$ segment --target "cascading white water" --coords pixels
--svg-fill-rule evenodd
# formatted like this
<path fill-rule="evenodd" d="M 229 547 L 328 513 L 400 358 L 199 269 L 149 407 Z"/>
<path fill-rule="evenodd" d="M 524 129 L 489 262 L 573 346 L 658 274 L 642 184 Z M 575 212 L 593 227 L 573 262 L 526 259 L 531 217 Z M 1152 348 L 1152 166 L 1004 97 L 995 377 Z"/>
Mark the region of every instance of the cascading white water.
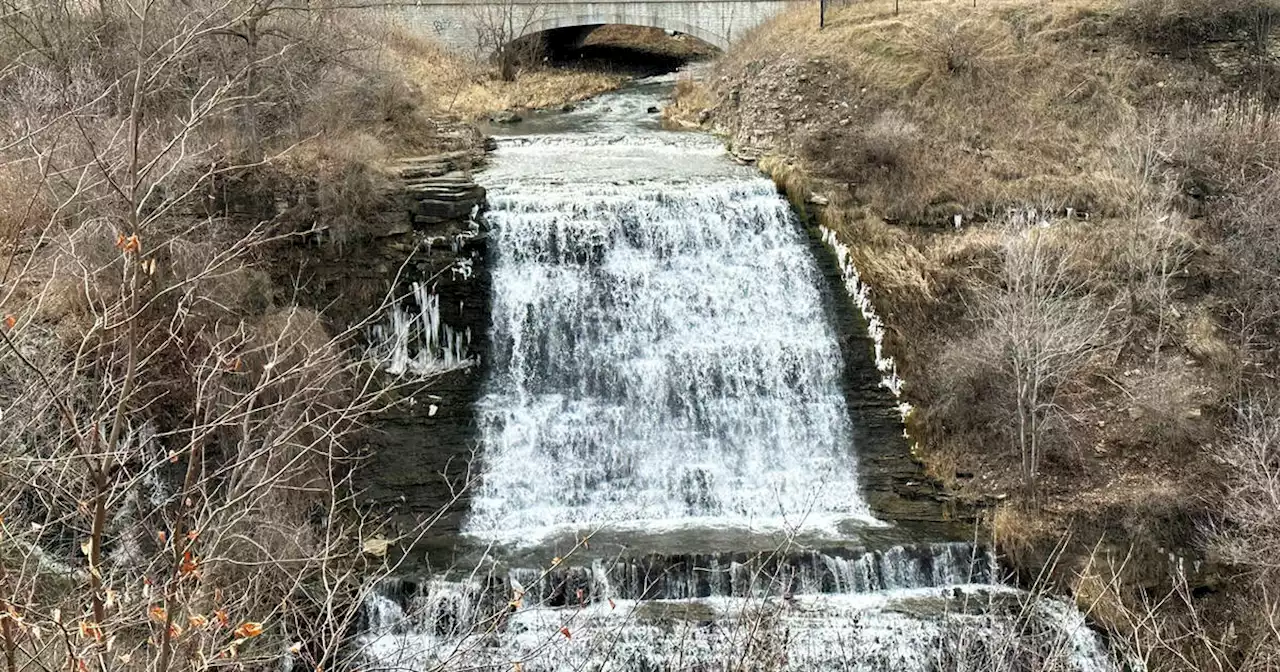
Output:
<path fill-rule="evenodd" d="M 472 501 L 469 533 L 511 540 L 530 539 L 558 525 L 713 526 L 801 525 L 869 514 L 859 495 L 848 415 L 841 385 L 842 362 L 835 334 L 824 316 L 815 265 L 789 208 L 768 180 L 719 167 L 722 174 L 673 181 L 641 177 L 625 184 L 596 181 L 563 182 L 536 175 L 490 183 L 490 223 L 496 248 L 493 260 L 495 370 L 482 406 L 483 482 Z"/>
<path fill-rule="evenodd" d="M 371 598 L 362 645 L 379 667 L 508 670 L 711 670 L 1012 671 L 1115 672 L 1118 668 L 1073 606 L 999 585 L 994 558 L 984 548 L 961 541 L 877 547 L 856 540 L 849 529 L 880 526 L 861 497 L 838 336 L 827 318 L 818 270 L 799 224 L 771 182 L 729 160 L 716 139 L 660 130 L 646 111 L 658 97 L 639 89 L 609 96 L 543 122 L 542 133 L 503 139 L 481 181 L 488 187 L 492 290 L 491 370 L 478 411 L 483 462 L 463 533 L 492 549 L 534 549 L 532 566 L 508 566 L 489 553 L 462 579 L 433 578 Z M 627 548 L 622 557 L 544 558 L 535 550 L 602 531 Z M 762 551 L 763 537 L 783 545 Z M 803 546 L 830 540 L 831 548 Z"/>
<path fill-rule="evenodd" d="M 1117 672 L 1119 668 L 1074 606 L 1058 599 L 1033 598 L 1010 587 L 970 585 L 842 594 L 799 594 L 773 599 L 718 597 L 671 600 L 606 599 L 558 607 L 461 602 L 468 597 L 485 593 L 485 586 L 475 583 L 433 586 L 408 602 L 409 611 L 380 630 L 371 629 L 362 642 L 366 653 L 381 666 L 405 669 L 457 669 L 553 671 L 584 669 L 623 670 L 777 670 L 886 672 Z M 467 621 L 454 616 L 460 607 L 479 619 Z"/>

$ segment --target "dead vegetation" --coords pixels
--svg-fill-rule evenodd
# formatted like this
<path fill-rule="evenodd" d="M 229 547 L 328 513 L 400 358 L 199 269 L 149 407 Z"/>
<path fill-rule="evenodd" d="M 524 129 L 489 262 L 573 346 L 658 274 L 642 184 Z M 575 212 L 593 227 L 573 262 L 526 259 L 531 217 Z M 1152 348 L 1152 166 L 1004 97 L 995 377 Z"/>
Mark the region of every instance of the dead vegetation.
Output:
<path fill-rule="evenodd" d="M 1129 0 L 1121 6 L 1118 18 L 1121 25 L 1131 32 L 1133 37 L 1156 49 L 1183 53 L 1208 43 L 1235 40 L 1246 40 L 1251 48 L 1259 52 L 1266 52 L 1277 19 L 1280 15 L 1280 4 L 1272 0 Z"/>
<path fill-rule="evenodd" d="M 7 670 L 205 669 L 225 664 L 264 668 L 286 658 L 314 668 L 341 666 L 363 596 L 385 570 L 361 545 L 378 530 L 355 509 L 349 477 L 358 457 L 352 437 L 382 404 L 387 383 L 357 352 L 354 325 L 298 303 L 290 254 L 303 240 L 361 234 L 384 191 L 377 164 L 397 154 L 426 151 L 457 141 L 422 110 L 421 93 L 398 72 L 384 69 L 370 28 L 319 2 L 303 8 L 272 0 L 196 2 L 0 4 L 0 202 L 0 552 L 0 652 Z"/>
<path fill-rule="evenodd" d="M 1101 2 L 1056 3 L 1050 10 L 1013 2 L 989 3 L 977 11 L 940 2 L 912 3 L 895 17 L 891 4 L 879 1 L 854 4 L 833 13 L 820 33 L 802 11 L 789 12 L 747 38 L 726 56 L 713 79 L 713 124 L 740 151 L 749 154 L 776 152 L 803 158 L 827 176 L 844 181 L 854 200 L 871 206 L 886 218 L 907 221 L 943 221 L 958 213 L 990 217 L 1027 203 L 1066 206 L 1098 215 L 1121 212 L 1126 208 L 1125 177 L 1113 171 L 1113 135 L 1133 126 L 1136 105 L 1180 100 L 1190 91 L 1201 97 L 1226 90 L 1225 84 L 1200 76 L 1194 63 L 1143 57 L 1133 45 L 1116 39 L 1113 19 L 1100 12 Z M 888 157 L 875 149 L 890 118 L 897 129 L 915 128 L 915 136 L 899 157 Z M 905 139 L 900 133 L 891 140 L 901 145 Z"/>
<path fill-rule="evenodd" d="M 472 122 L 503 110 L 552 108 L 585 99 L 616 88 L 627 79 L 623 74 L 589 69 L 581 70 L 543 67 L 540 62 L 524 67 L 517 61 L 511 61 L 511 79 L 504 79 L 487 64 L 449 51 L 397 28 L 389 28 L 384 37 L 408 75 L 429 97 L 429 109 L 435 114 Z"/>

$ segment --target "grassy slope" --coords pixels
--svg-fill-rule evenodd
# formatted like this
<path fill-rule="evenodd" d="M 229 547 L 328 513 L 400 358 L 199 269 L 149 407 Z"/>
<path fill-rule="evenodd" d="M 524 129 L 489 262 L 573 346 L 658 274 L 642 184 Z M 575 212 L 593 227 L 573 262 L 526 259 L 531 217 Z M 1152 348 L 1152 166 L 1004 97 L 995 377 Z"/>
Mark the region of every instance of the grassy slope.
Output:
<path fill-rule="evenodd" d="M 621 74 L 598 71 L 549 68 L 535 68 L 519 72 L 514 82 L 502 81 L 490 67 L 446 50 L 438 45 L 400 31 L 392 31 L 387 37 L 387 42 L 409 75 L 427 93 L 433 113 L 469 121 L 479 120 L 495 112 L 512 109 L 553 107 L 595 96 L 620 86 L 627 79 Z"/>
<path fill-rule="evenodd" d="M 1069 537 L 1073 552 L 1055 568 L 1055 577 L 1108 624 L 1132 632 L 1135 592 L 1106 584 L 1114 572 L 1137 584 L 1169 589 L 1168 548 L 1212 560 L 1216 549 L 1200 532 L 1206 521 L 1221 522 L 1219 494 L 1231 476 L 1214 447 L 1224 442 L 1232 403 L 1251 379 L 1240 363 L 1250 350 L 1229 328 L 1241 269 L 1233 267 L 1219 200 L 1204 197 L 1201 181 L 1229 188 L 1232 179 L 1195 179 L 1204 152 L 1231 142 L 1219 100 L 1240 90 L 1244 47 L 1226 42 L 1170 58 L 1134 41 L 1130 15 L 1102 1 L 1028 2 L 910 2 L 895 16 L 892 1 L 876 0 L 836 10 L 820 32 L 811 6 L 792 9 L 730 50 L 704 85 L 685 81 L 667 115 L 686 125 L 702 123 L 725 135 L 735 152 L 757 158 L 801 202 L 814 192 L 831 200 L 818 216 L 843 236 L 889 327 L 889 347 L 908 379 L 907 397 L 917 408 L 910 425 L 928 469 L 961 496 L 980 502 L 1002 502 L 990 519 L 999 544 L 1016 565 L 1033 576 L 1060 539 Z M 1061 416 L 1041 478 L 1041 507 L 1024 506 L 1010 419 L 994 377 L 978 375 L 984 292 L 999 283 L 1003 253 L 1014 234 L 1002 223 L 1009 207 L 1052 213 L 1048 239 L 1071 260 L 1070 269 L 1108 323 L 1106 343 L 1060 391 Z M 1097 543 L 1117 554 L 1112 562 L 1087 559 Z M 1191 576 L 1214 591 L 1226 572 Z M 967 223 L 959 232 L 949 225 L 957 214 Z M 1230 589 L 1213 599 L 1230 602 Z M 1156 275 L 1168 285 L 1152 290 Z"/>

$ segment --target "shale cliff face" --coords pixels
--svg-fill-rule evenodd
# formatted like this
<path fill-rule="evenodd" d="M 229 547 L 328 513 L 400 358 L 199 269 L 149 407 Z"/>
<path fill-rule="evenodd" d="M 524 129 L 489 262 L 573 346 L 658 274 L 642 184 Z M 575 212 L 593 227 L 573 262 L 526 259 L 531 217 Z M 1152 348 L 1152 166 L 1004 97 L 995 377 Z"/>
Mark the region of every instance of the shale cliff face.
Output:
<path fill-rule="evenodd" d="M 365 226 L 339 242 L 295 247 L 297 275 L 307 301 L 324 310 L 335 332 L 354 328 L 354 337 L 366 343 L 372 354 L 390 364 L 393 357 L 419 362 L 432 359 L 431 345 L 423 333 L 395 335 L 394 314 L 420 315 L 429 310 L 437 333 L 454 333 L 466 361 L 446 366 L 389 366 L 388 374 L 401 378 L 387 408 L 363 434 L 359 447 L 369 458 L 355 474 L 360 503 L 406 527 L 450 504 L 448 481 L 463 477 L 470 449 L 474 446 L 472 408 L 482 378 L 489 309 L 489 276 L 485 261 L 486 234 L 480 223 L 486 191 L 471 180 L 471 171 L 483 163 L 486 150 L 478 139 L 468 147 L 435 155 L 402 159 L 387 168 L 387 191 L 374 215 L 365 219 Z M 458 523 L 448 516 L 436 529 L 449 532 Z M 464 512 L 466 502 L 460 502 L 452 510 Z"/>
<path fill-rule="evenodd" d="M 810 248 L 824 277 L 824 297 L 829 319 L 836 327 L 844 362 L 843 383 L 850 416 L 853 420 L 853 442 L 858 456 L 862 494 L 878 517 L 898 523 L 903 529 L 923 533 L 925 538 L 936 538 L 950 534 L 964 536 L 971 533 L 973 510 L 957 504 L 938 481 L 930 477 L 914 458 L 905 432 L 898 400 L 887 387 L 883 374 L 876 366 L 877 349 L 866 320 L 846 293 L 840 263 L 832 249 L 822 239 L 817 219 L 810 216 L 806 222 L 810 237 Z"/>
<path fill-rule="evenodd" d="M 409 371 L 404 374 L 422 382 L 405 388 L 401 398 L 368 433 L 368 446 L 373 456 L 365 471 L 365 500 L 409 525 L 445 507 L 450 512 L 435 530 L 445 532 L 456 530 L 466 509 L 466 501 L 450 504 L 451 483 L 459 484 L 466 477 L 467 461 L 475 445 L 473 407 L 483 378 L 489 317 L 489 274 L 485 255 L 487 234 L 481 227 L 479 215 L 484 206 L 485 190 L 471 180 L 471 171 L 483 161 L 483 152 L 461 151 L 404 160 L 396 167 L 402 191 L 398 203 L 404 216 L 397 235 L 410 253 L 396 283 L 400 294 L 410 304 L 434 302 L 440 331 L 457 335 L 465 362 L 434 373 Z M 410 305 L 410 309 L 421 311 L 423 305 Z"/>

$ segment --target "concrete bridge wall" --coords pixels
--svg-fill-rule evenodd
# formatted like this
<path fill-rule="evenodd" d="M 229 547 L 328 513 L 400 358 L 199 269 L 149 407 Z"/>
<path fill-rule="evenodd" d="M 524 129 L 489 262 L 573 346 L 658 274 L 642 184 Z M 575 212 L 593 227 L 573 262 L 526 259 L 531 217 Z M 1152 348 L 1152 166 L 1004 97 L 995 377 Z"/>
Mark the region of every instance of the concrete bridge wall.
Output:
<path fill-rule="evenodd" d="M 799 0 L 624 0 L 620 1 L 528 0 L 500 0 L 496 2 L 442 1 L 425 0 L 418 4 L 390 10 L 401 24 L 456 51 L 477 56 L 486 56 L 501 47 L 503 42 L 547 30 L 578 26 L 613 24 L 648 26 L 690 34 L 723 50 L 747 32 Z"/>

